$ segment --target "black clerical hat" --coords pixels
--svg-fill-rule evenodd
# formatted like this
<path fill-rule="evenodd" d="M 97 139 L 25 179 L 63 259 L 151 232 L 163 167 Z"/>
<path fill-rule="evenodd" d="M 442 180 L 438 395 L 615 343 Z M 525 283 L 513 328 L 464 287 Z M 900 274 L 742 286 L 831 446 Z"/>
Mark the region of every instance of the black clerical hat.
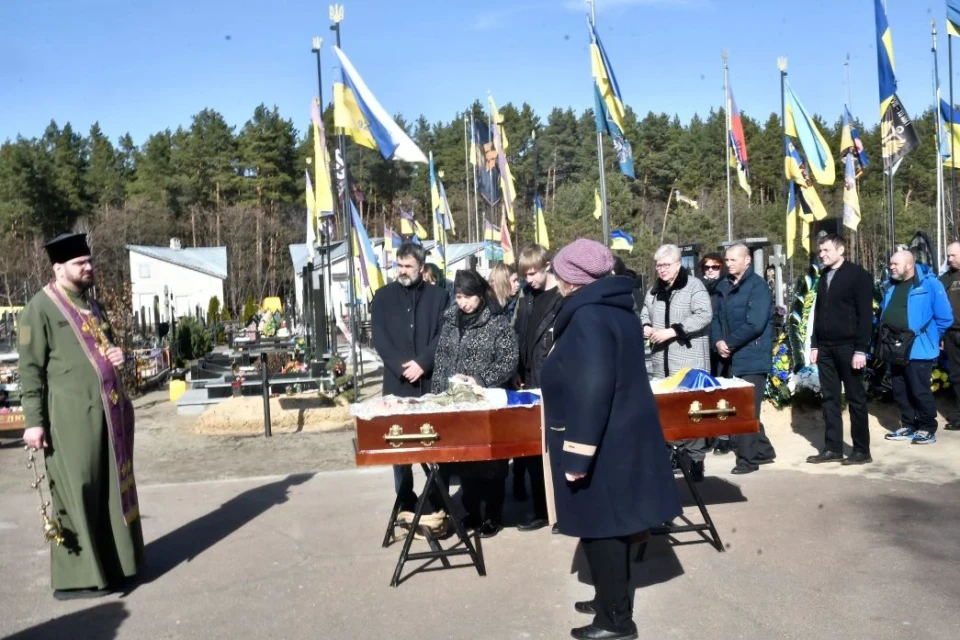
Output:
<path fill-rule="evenodd" d="M 92 255 L 86 239 L 86 234 L 80 233 L 65 233 L 58 236 L 44 245 L 50 260 L 52 264 L 64 263 L 79 257 Z"/>

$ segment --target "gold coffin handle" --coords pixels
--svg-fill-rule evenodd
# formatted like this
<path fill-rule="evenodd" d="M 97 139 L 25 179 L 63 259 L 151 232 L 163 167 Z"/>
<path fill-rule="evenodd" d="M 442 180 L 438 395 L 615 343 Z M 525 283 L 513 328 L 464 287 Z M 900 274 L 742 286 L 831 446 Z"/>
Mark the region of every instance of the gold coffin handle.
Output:
<path fill-rule="evenodd" d="M 717 403 L 716 409 L 703 409 L 702 404 L 698 401 L 692 402 L 689 409 L 688 415 L 693 422 L 700 422 L 703 416 L 717 416 L 720 420 L 724 420 L 729 416 L 736 414 L 736 407 L 732 406 L 726 399 L 720 399 Z"/>
<path fill-rule="evenodd" d="M 393 425 L 384 436 L 384 440 L 389 443 L 394 447 L 399 447 L 406 442 L 419 441 L 424 446 L 432 446 L 436 440 L 440 437 L 431 424 L 423 424 L 420 428 L 420 433 L 403 434 L 403 428 L 398 425 Z"/>

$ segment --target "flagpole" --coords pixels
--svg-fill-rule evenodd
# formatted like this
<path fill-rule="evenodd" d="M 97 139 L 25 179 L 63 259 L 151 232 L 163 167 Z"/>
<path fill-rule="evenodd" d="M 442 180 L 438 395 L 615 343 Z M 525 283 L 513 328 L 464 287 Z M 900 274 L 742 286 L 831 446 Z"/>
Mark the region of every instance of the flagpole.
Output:
<path fill-rule="evenodd" d="M 602 217 L 602 226 L 603 242 L 605 246 L 610 247 L 610 228 L 608 212 L 604 162 L 604 152 L 603 147 L 602 132 L 597 131 L 597 146 L 600 188 Z M 590 6 L 590 23 L 594 30 L 596 29 L 595 10 L 595 0 L 585 0 Z"/>
<path fill-rule="evenodd" d="M 353 387 L 355 400 L 359 399 L 358 374 L 359 367 L 358 358 L 358 326 L 356 314 L 357 298 L 355 275 L 353 240 L 354 235 L 351 205 L 351 197 L 346 152 L 346 136 L 342 127 L 338 132 L 338 146 L 344 167 L 344 185 L 342 202 L 345 221 L 344 226 L 347 245 L 348 289 L 349 294 L 348 305 L 350 317 L 351 347 L 351 361 L 353 372 Z M 329 28 L 336 33 L 336 46 L 341 49 L 341 25 L 344 15 L 344 6 L 335 4 L 330 6 L 329 15 L 333 25 Z"/>
<path fill-rule="evenodd" d="M 732 199 L 730 149 L 730 141 L 731 121 L 728 76 L 728 52 L 725 48 L 721 53 L 723 64 L 724 96 L 725 128 L 725 140 L 726 188 L 727 220 L 727 241 L 732 243 Z"/>
<path fill-rule="evenodd" d="M 534 129 L 531 133 L 533 162 L 533 196 L 531 209 L 532 213 L 531 217 L 533 229 L 534 241 L 535 244 L 541 244 L 539 236 L 539 225 L 537 208 L 538 188 L 538 158 L 536 138 L 536 133 Z M 519 227 L 517 233 L 518 246 L 522 246 L 519 236 Z"/>
<path fill-rule="evenodd" d="M 850 84 L 850 54 L 847 52 L 844 64 L 844 73 L 846 100 L 846 106 L 848 111 L 852 112 L 852 96 Z M 860 253 L 859 240 L 861 236 L 859 228 L 851 233 L 855 233 L 854 241 L 850 243 L 851 251 L 851 258 L 854 262 L 860 259 Z M 859 194 L 859 182 L 855 171 L 854 182 L 854 187 Z M 853 128 L 852 113 L 850 113 L 851 118 L 850 127 Z"/>
<path fill-rule="evenodd" d="M 465 183 L 466 193 L 467 215 L 467 242 L 471 242 L 471 222 L 470 199 L 470 189 L 468 171 L 469 173 L 469 147 L 467 139 L 467 124 L 466 113 L 464 113 L 464 138 L 465 160 Z M 452 212 L 450 212 L 451 218 L 452 216 Z"/>
<path fill-rule="evenodd" d="M 949 218 L 951 222 L 951 226 L 955 228 L 956 196 L 955 156 L 953 131 L 951 126 L 950 144 L 951 172 L 951 197 L 949 211 Z M 948 34 L 947 38 L 948 44 L 948 59 L 949 93 L 951 113 L 954 107 L 953 70 L 953 60 L 952 47 L 953 37 Z M 956 234 L 956 229 L 952 228 L 951 231 Z M 935 106 L 939 112 L 939 103 Z"/>
<path fill-rule="evenodd" d="M 482 233 L 480 225 L 479 200 L 478 195 L 477 172 L 477 167 L 475 166 L 472 172 L 473 180 L 474 214 L 475 220 L 476 242 L 485 242 L 485 237 Z M 471 105 L 470 120 L 470 131 L 471 141 L 476 144 L 474 128 L 474 118 L 472 106 Z"/>
<path fill-rule="evenodd" d="M 326 284 L 325 307 L 324 312 L 332 322 L 327 333 L 324 337 L 329 353 L 337 354 L 337 331 L 335 319 L 335 305 L 332 294 L 331 247 L 331 234 L 328 226 L 327 232 L 323 234 L 326 266 L 325 267 Z M 313 37 L 313 49 L 316 56 L 318 84 L 318 97 L 320 116 L 323 117 L 323 100 L 321 55 L 322 37 Z M 329 178 L 332 194 L 336 196 L 334 180 Z M 318 331 L 320 327 L 314 327 L 314 332 Z M 326 142 L 324 139 L 323 144 L 325 149 Z M 326 171 L 330 171 L 329 165 Z M 312 307 L 309 313 L 313 313 Z M 318 220 L 323 218 L 319 215 Z"/>
<path fill-rule="evenodd" d="M 943 263 L 944 255 L 944 240 L 945 234 L 943 198 L 943 165 L 940 145 L 942 126 L 940 109 L 938 53 L 936 19 L 931 19 L 931 26 L 933 67 L 934 73 L 933 83 L 934 97 L 934 107 L 936 122 L 936 143 L 935 148 L 937 167 L 937 269 Z"/>
<path fill-rule="evenodd" d="M 784 140 L 786 137 L 785 102 L 785 87 L 787 74 L 788 62 L 787 57 L 779 57 L 777 60 L 777 65 L 780 72 L 781 100 L 781 115 L 782 133 Z M 783 175 L 784 202 L 789 204 L 789 190 L 790 186 L 785 171 Z M 794 282 L 793 260 L 791 259 L 789 263 L 789 276 L 790 282 Z M 792 254 L 794 247 L 789 245 L 786 254 Z M 786 148 L 783 152 L 786 153 Z"/>

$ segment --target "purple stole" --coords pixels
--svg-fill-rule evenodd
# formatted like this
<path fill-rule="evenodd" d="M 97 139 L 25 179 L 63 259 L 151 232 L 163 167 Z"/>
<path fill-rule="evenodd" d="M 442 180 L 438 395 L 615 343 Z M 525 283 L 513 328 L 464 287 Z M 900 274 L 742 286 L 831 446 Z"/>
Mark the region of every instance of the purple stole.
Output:
<path fill-rule="evenodd" d="M 86 317 L 59 288 L 54 281 L 44 287 L 44 292 L 51 298 L 68 322 L 99 378 L 100 392 L 117 471 L 122 514 L 126 523 L 130 524 L 139 517 L 139 507 L 133 467 L 134 411 L 117 370 L 100 350 L 111 346 L 106 335 L 107 324 L 102 312 L 97 304 L 90 300 L 90 314 Z"/>

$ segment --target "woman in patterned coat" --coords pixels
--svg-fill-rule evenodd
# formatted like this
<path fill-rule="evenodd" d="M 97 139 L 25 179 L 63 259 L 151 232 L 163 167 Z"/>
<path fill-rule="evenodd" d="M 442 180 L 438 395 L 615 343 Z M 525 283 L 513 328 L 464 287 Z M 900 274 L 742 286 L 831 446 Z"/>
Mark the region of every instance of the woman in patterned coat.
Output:
<path fill-rule="evenodd" d="M 652 343 L 651 377 L 662 378 L 668 377 L 687 367 L 710 371 L 710 335 L 713 312 L 710 296 L 702 282 L 688 275 L 681 263 L 681 252 L 676 245 L 668 244 L 660 247 L 655 254 L 655 264 L 658 278 L 646 296 L 641 314 L 645 337 Z M 709 447 L 705 439 L 685 441 L 683 449 L 684 454 L 678 462 L 687 465 L 695 480 L 703 480 L 705 454 Z"/>
<path fill-rule="evenodd" d="M 433 394 L 446 391 L 451 377 L 457 376 L 485 388 L 504 387 L 510 382 L 517 369 L 519 353 L 515 331 L 504 316 L 493 314 L 487 300 L 489 285 L 475 270 L 464 270 L 457 273 L 454 285 L 456 303 L 445 312 L 443 325 L 437 347 L 432 387 Z M 501 519 L 505 495 L 505 480 L 508 474 L 508 460 L 453 464 L 451 471 L 460 477 L 463 503 L 467 513 L 464 523 L 465 527 L 479 529 L 480 537 L 492 537 L 502 529 Z M 485 510 L 481 514 L 481 503 Z"/>

